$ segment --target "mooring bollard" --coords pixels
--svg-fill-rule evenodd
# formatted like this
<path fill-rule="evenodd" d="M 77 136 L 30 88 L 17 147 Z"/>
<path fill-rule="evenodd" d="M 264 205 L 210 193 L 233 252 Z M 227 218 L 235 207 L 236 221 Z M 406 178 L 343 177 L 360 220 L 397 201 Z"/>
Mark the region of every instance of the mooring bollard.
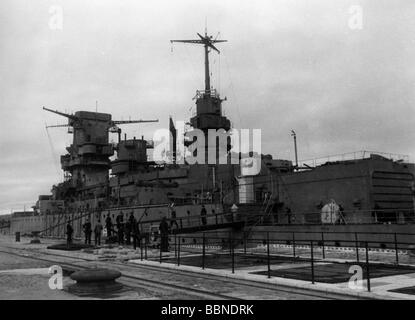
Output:
<path fill-rule="evenodd" d="M 121 277 L 121 273 L 119 271 L 106 269 L 100 269 L 96 268 L 98 269 L 93 269 L 77 271 L 71 274 L 70 278 L 76 281 L 76 284 L 71 285 L 68 287 L 68 291 L 79 295 L 84 296 L 107 293 L 110 293 L 121 290 L 124 286 L 120 283 L 116 282 L 117 278 Z"/>

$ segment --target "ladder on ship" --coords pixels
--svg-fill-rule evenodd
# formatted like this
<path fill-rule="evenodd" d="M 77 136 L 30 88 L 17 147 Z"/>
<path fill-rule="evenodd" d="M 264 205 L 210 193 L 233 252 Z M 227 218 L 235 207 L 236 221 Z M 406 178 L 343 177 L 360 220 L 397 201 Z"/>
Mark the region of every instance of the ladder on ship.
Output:
<path fill-rule="evenodd" d="M 341 220 L 343 223 L 343 224 L 347 224 L 347 222 L 344 215 L 340 209 L 339 212 L 339 216 Z"/>
<path fill-rule="evenodd" d="M 273 197 L 273 193 L 270 193 L 269 196 L 264 202 L 261 208 L 261 212 L 260 216 L 253 219 L 248 216 L 247 215 L 246 224 L 248 226 L 248 230 L 246 232 L 245 237 L 247 237 L 248 238 L 253 229 L 253 228 L 262 223 L 270 218 L 272 214 L 272 210 L 275 203 L 275 201 Z M 272 219 L 274 218 L 272 215 Z"/>

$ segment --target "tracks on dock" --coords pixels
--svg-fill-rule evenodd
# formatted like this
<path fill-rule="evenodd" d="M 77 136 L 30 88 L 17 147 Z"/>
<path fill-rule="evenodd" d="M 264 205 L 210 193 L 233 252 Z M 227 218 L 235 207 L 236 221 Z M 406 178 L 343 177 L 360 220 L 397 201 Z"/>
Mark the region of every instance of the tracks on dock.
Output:
<path fill-rule="evenodd" d="M 114 266 L 126 266 L 122 264 L 113 264 L 103 263 L 99 261 L 81 258 L 69 257 L 62 255 L 49 254 L 43 253 L 34 255 L 28 254 L 21 254 L 10 251 L 0 250 L 0 253 L 4 253 L 16 256 L 50 263 L 53 265 L 55 264 L 60 266 L 67 271 L 75 271 L 92 269 L 96 266 L 117 269 L 123 274 L 117 281 L 131 288 L 155 289 L 162 292 L 166 290 L 189 296 L 190 299 L 208 299 L 221 300 L 236 299 L 233 297 L 216 293 L 212 293 L 202 290 L 170 283 L 166 283 L 164 282 L 126 274 L 125 270 L 121 270 L 118 268 L 114 268 Z M 59 259 L 47 259 L 39 256 L 51 256 L 69 259 L 84 263 L 87 262 L 92 262 L 95 266 L 86 266 L 78 263 L 63 261 Z M 26 252 L 26 250 L 16 249 L 22 252 Z"/>
<path fill-rule="evenodd" d="M 153 289 L 154 291 L 175 293 L 184 295 L 190 299 L 238 300 L 243 299 L 338 299 L 357 299 L 357 298 L 346 294 L 328 293 L 304 289 L 252 281 L 241 279 L 231 279 L 223 276 L 203 274 L 201 272 L 180 270 L 172 270 L 161 267 L 119 262 L 117 261 L 103 261 L 78 257 L 73 257 L 57 253 L 35 251 L 13 247 L 1 246 L 0 253 L 4 253 L 54 264 L 59 264 L 62 268 L 72 271 L 90 269 L 96 267 L 110 268 L 119 270 L 123 275 L 118 281 L 129 287 L 134 288 Z"/>

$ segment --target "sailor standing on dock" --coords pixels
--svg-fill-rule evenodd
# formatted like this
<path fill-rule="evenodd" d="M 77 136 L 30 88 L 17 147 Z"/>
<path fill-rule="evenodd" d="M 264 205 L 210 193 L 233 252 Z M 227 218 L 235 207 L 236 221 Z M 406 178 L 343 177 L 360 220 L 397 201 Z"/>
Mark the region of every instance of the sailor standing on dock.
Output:
<path fill-rule="evenodd" d="M 85 244 L 91 244 L 91 238 L 92 230 L 91 221 L 90 223 L 89 218 L 87 218 L 87 219 L 83 226 L 83 230 L 85 235 Z"/>
<path fill-rule="evenodd" d="M 205 207 L 206 206 L 202 205 L 201 214 L 200 212 L 202 224 L 204 227 L 207 223 L 207 220 L 206 215 L 207 217 L 207 212 Z"/>
<path fill-rule="evenodd" d="M 176 211 L 173 209 L 172 209 L 171 213 L 170 228 L 172 229 L 174 225 L 176 229 L 180 229 L 179 228 L 176 218 L 177 219 Z"/>
<path fill-rule="evenodd" d="M 69 248 L 72 243 L 72 239 L 73 229 L 71 225 L 71 221 L 69 220 L 66 227 L 67 243 L 67 247 Z"/>
<path fill-rule="evenodd" d="M 132 214 L 132 219 L 130 223 L 132 227 L 132 231 L 133 243 L 134 251 L 137 247 L 137 241 L 140 248 L 140 241 L 137 240 L 140 240 L 140 236 L 139 223 Z"/>
<path fill-rule="evenodd" d="M 169 225 L 168 225 L 166 217 L 163 217 L 162 221 L 160 223 L 159 228 L 161 240 L 160 243 L 160 250 L 163 252 L 168 252 L 169 242 L 168 244 Z"/>
<path fill-rule="evenodd" d="M 94 230 L 95 242 L 95 246 L 100 245 L 101 245 L 101 236 L 103 228 L 103 227 L 100 220 L 98 220 L 95 226 Z"/>
<path fill-rule="evenodd" d="M 107 217 L 105 221 L 106 231 L 107 229 L 107 237 L 110 238 L 112 234 L 112 221 L 110 216 L 110 212 L 108 212 Z"/>
<path fill-rule="evenodd" d="M 131 243 L 131 232 L 132 226 L 129 219 L 128 219 L 125 224 L 125 233 L 126 245 L 130 245 Z"/>
<path fill-rule="evenodd" d="M 118 215 L 116 219 L 117 228 L 118 236 L 118 243 L 120 244 L 124 244 L 124 228 L 123 215 L 122 210 Z"/>

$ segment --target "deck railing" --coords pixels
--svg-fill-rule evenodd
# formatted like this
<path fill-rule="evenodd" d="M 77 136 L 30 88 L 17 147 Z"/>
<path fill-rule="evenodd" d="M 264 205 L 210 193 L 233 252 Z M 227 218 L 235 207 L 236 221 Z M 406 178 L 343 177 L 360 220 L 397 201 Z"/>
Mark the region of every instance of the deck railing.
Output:
<path fill-rule="evenodd" d="M 306 165 L 311 167 L 315 167 L 329 162 L 345 161 L 352 160 L 358 160 L 370 158 L 373 155 L 378 155 L 391 160 L 396 161 L 401 161 L 407 163 L 409 162 L 409 156 L 401 154 L 388 153 L 373 151 L 362 150 L 358 151 L 346 153 L 331 155 L 326 156 L 317 158 L 305 159 L 299 161 L 299 165 L 302 166 Z"/>

